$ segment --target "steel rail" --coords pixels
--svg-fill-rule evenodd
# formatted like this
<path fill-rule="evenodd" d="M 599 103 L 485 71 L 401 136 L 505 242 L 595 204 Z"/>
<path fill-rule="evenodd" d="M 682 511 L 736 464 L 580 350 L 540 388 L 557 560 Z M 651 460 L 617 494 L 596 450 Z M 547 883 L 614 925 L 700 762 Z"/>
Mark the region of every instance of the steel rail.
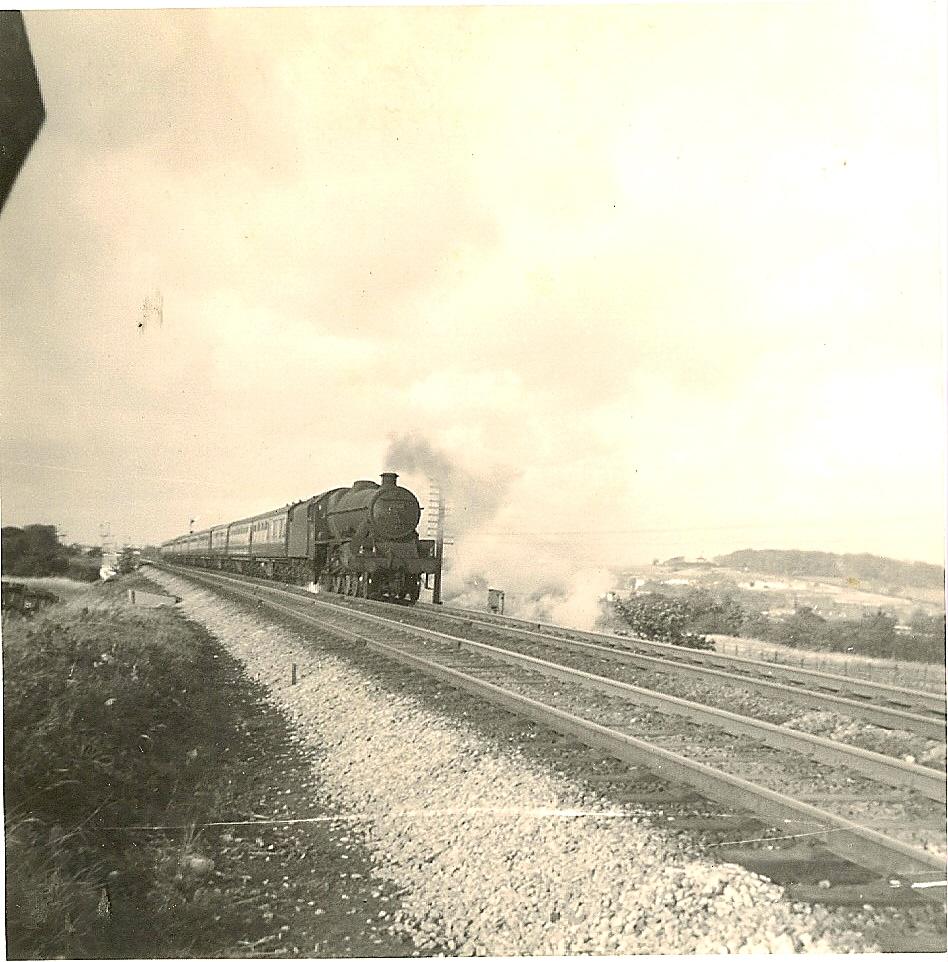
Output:
<path fill-rule="evenodd" d="M 741 656 L 701 650 L 652 641 L 635 636 L 623 636 L 588 631 L 469 609 L 448 607 L 419 601 L 413 608 L 433 615 L 513 631 L 522 631 L 570 640 L 585 639 L 598 644 L 606 642 L 626 650 L 632 646 L 681 659 L 690 664 L 700 666 L 706 662 L 722 667 L 735 666 L 762 675 L 782 678 L 800 685 L 816 686 L 828 692 L 836 692 L 841 697 L 855 695 L 880 701 L 907 709 L 920 709 L 944 717 L 948 711 L 946 694 L 902 687 L 814 669 L 778 664 Z M 384 602 L 337 596 L 340 604 L 350 607 L 352 602 L 379 607 Z M 186 570 L 205 570 L 184 566 Z M 302 594 L 310 594 L 303 589 L 296 589 Z M 215 572 L 216 577 L 228 577 Z M 291 591 L 296 587 L 287 585 Z"/>
<path fill-rule="evenodd" d="M 881 727 L 906 730 L 943 742 L 946 736 L 946 724 L 944 720 L 884 705 L 878 705 L 827 692 L 814 691 L 740 673 L 734 674 L 730 672 L 697 664 L 668 660 L 623 649 L 527 630 L 471 621 L 472 624 L 483 624 L 492 629 L 523 636 L 549 646 L 584 652 L 621 663 L 663 671 L 671 671 L 705 680 L 722 681 L 808 706 L 858 717 Z"/>
<path fill-rule="evenodd" d="M 823 827 L 820 839 L 826 847 L 848 859 L 883 874 L 910 876 L 922 873 L 928 880 L 933 872 L 944 872 L 945 864 L 941 858 L 838 816 L 694 760 L 503 688 L 497 685 L 380 642 L 364 638 L 367 647 L 480 695 L 488 700 L 632 764 L 645 764 L 669 779 L 688 783 L 709 797 L 733 807 L 743 808 L 784 829 L 789 821 L 807 820 Z"/>
<path fill-rule="evenodd" d="M 945 859 L 816 807 L 639 739 L 564 711 L 470 675 L 371 638 L 270 599 L 261 599 L 253 590 L 241 590 L 233 579 L 195 576 L 195 581 L 229 580 L 232 591 L 275 608 L 338 637 L 354 640 L 383 656 L 419 670 L 539 724 L 576 739 L 629 764 L 642 764 L 668 779 L 690 785 L 709 798 L 758 815 L 765 822 L 783 830 L 789 822 L 809 821 L 820 829 L 809 833 L 835 854 L 887 877 L 935 879 L 933 886 L 917 889 L 919 895 L 943 901 L 942 879 L 945 875 Z M 322 603 L 344 614 L 349 611 L 341 606 Z M 270 587 L 272 592 L 299 596 Z"/>
<path fill-rule="evenodd" d="M 396 622 L 370 613 L 353 610 L 347 614 L 418 637 L 429 638 L 455 649 L 463 648 L 497 660 L 653 708 L 664 714 L 673 714 L 708 723 L 727 732 L 751 737 L 773 747 L 790 750 L 826 764 L 839 763 L 872 779 L 894 786 L 912 789 L 928 798 L 944 804 L 948 790 L 945 773 L 878 753 L 688 700 L 643 688 L 595 674 L 431 629 Z M 314 603 L 336 612 L 341 610 L 337 605 L 318 600 Z"/>
<path fill-rule="evenodd" d="M 461 608 L 451 609 L 426 604 L 422 609 L 445 617 L 476 621 L 482 624 L 508 629 L 550 634 L 560 632 L 571 638 L 583 638 L 599 643 L 606 641 L 625 647 L 632 645 L 686 660 L 694 664 L 708 662 L 724 666 L 740 666 L 761 674 L 766 674 L 810 685 L 815 684 L 824 689 L 858 695 L 908 707 L 916 706 L 944 716 L 946 712 L 946 698 L 944 694 L 913 689 L 808 668 L 788 666 L 740 656 L 688 648 L 640 638 L 636 636 L 623 636 L 587 631 L 505 616 L 485 616 L 484 612 Z"/>
<path fill-rule="evenodd" d="M 480 612 L 470 612 L 478 618 L 471 618 L 453 613 L 445 617 L 468 624 L 525 637 L 548 646 L 583 652 L 623 664 L 663 671 L 671 671 L 705 681 L 723 682 L 813 708 L 841 713 L 885 728 L 905 730 L 942 742 L 946 739 L 946 724 L 944 720 L 883 705 L 878 705 L 828 692 L 812 690 L 739 673 L 734 674 L 700 664 L 700 657 L 690 662 L 668 660 L 635 652 L 626 647 L 595 644 L 571 636 L 576 634 L 614 642 L 625 641 L 621 638 L 594 633 L 574 632 L 570 629 L 556 629 L 569 633 L 565 636 L 541 633 L 539 624 L 516 619 L 490 620 L 483 619 Z M 252 587 L 314 600 L 314 594 L 292 586 L 275 586 L 258 579 L 244 580 L 204 569 L 184 568 L 188 573 L 199 571 L 210 578 L 234 584 L 248 584 Z M 322 602 L 343 611 L 356 612 L 360 610 L 351 604 L 351 599 L 333 596 L 332 600 Z M 687 649 L 643 641 L 646 646 L 687 652 L 693 655 L 704 654 Z M 387 610 L 392 606 L 359 598 L 360 603 Z M 528 629 L 513 627 L 507 621 L 517 621 L 534 626 Z M 769 669 L 770 664 L 740 659 Z M 389 619 L 396 624 L 405 624 L 395 619 L 396 607 Z M 436 609 L 436 606 L 427 605 L 422 610 Z M 443 610 L 437 607 L 436 614 L 443 614 Z"/>

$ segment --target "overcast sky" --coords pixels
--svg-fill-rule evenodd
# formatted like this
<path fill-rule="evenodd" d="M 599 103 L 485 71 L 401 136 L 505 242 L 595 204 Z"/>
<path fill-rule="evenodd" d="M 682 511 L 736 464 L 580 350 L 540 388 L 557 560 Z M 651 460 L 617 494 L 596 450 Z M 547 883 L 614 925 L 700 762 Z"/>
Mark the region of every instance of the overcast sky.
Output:
<path fill-rule="evenodd" d="M 95 541 L 101 521 L 135 540 L 154 541 L 271 507 L 406 464 L 386 463 L 393 439 L 425 440 L 491 489 L 487 505 L 453 505 L 477 518 L 469 542 L 524 563 L 524 537 L 563 545 L 587 561 L 614 563 L 759 546 L 872 552 L 941 563 L 944 543 L 944 191 L 944 7 L 933 2 L 818 3 L 636 5 L 620 7 L 27 12 L 25 18 L 49 117 L 0 219 L 0 293 L 3 305 L 3 523 L 56 522 L 72 540 Z M 163 322 L 142 308 L 160 290 Z"/>

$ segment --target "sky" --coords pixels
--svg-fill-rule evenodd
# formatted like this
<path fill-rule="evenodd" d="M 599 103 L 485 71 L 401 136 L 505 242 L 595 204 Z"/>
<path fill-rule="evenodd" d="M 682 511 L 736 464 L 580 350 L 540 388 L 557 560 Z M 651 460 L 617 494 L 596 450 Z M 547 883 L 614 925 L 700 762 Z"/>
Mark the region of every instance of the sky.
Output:
<path fill-rule="evenodd" d="M 606 566 L 759 547 L 868 552 L 943 563 L 945 524 L 945 7 L 930 1 L 809 3 L 641 4 L 614 7 L 326 8 L 25 12 L 48 119 L 0 217 L 3 524 L 57 523 L 70 541 L 95 542 L 104 521 L 116 536 L 145 543 L 241 517 L 394 468 L 425 503 L 425 475 L 438 463 L 466 481 L 452 489 L 456 549 L 473 567 L 528 566 L 531 561 Z"/>

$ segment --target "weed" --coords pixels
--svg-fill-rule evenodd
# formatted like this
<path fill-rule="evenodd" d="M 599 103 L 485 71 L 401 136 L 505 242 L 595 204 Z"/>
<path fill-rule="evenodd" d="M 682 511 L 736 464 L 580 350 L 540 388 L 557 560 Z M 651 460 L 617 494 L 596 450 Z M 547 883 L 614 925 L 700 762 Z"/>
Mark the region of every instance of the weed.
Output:
<path fill-rule="evenodd" d="M 99 585 L 26 619 L 4 619 L 4 784 L 7 850 L 7 947 L 10 958 L 117 957 L 187 954 L 216 900 L 202 866 L 198 833 L 144 840 L 127 828 L 141 824 L 203 820 L 209 799 L 202 785 L 226 749 L 224 733 L 233 721 L 221 703 L 219 649 L 205 631 L 172 613 L 125 607 L 121 585 Z"/>

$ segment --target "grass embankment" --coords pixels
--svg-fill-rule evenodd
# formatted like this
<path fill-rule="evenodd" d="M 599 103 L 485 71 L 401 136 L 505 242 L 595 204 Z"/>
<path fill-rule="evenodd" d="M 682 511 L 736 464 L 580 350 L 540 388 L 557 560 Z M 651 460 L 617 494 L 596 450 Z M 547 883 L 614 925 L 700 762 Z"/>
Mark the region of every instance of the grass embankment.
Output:
<path fill-rule="evenodd" d="M 245 771 L 247 722 L 260 696 L 207 632 L 168 609 L 151 610 L 129 607 L 123 597 L 130 580 L 91 587 L 29 619 L 5 615 L 3 625 L 7 953 L 14 958 L 138 957 L 241 954 L 232 944 L 247 927 L 235 918 L 226 873 L 214 871 L 213 850 L 190 826 L 247 808 L 238 791 L 253 777 Z M 186 828 L 166 833 L 128 831 L 138 824 L 175 824 Z"/>

